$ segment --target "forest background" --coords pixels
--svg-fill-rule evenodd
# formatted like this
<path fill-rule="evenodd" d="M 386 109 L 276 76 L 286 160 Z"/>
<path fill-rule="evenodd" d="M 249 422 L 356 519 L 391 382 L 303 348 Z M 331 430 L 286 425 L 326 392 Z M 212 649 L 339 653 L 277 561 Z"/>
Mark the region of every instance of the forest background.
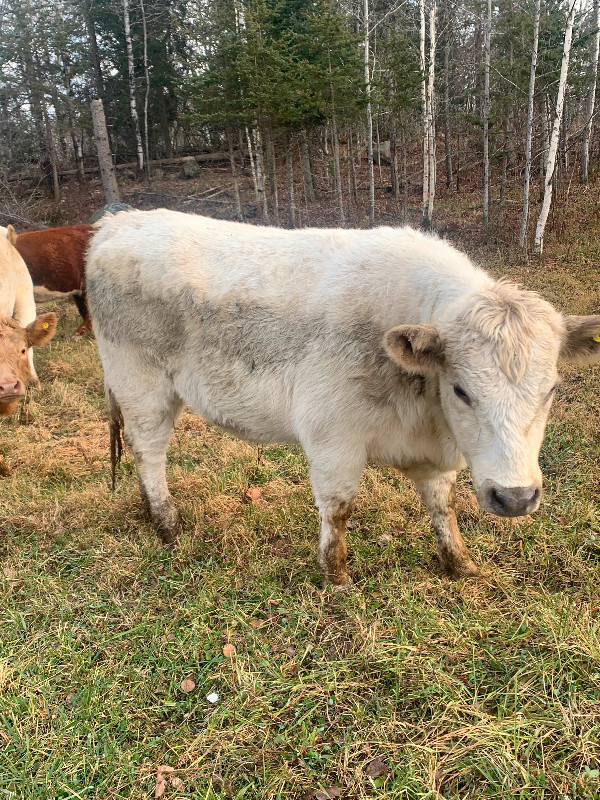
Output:
<path fill-rule="evenodd" d="M 599 37 L 599 3 L 523 0 L 385 2 L 322 0 L 217 0 L 70 0 L 58 3 L 3 0 L 0 9 L 0 182 L 3 186 L 2 222 L 32 223 L 24 207 L 45 189 L 58 203 L 67 181 L 90 179 L 99 168 L 90 109 L 93 100 L 102 100 L 112 158 L 123 179 L 157 181 L 186 156 L 230 159 L 229 197 L 219 199 L 229 216 L 285 225 L 320 224 L 361 225 L 411 221 L 428 227 L 435 222 L 436 198 L 475 190 L 480 194 L 479 222 L 486 237 L 491 228 L 497 237 L 511 218 L 520 247 L 541 252 L 550 203 L 567 204 L 573 180 L 586 182 L 598 161 L 599 145 L 594 126 Z M 245 175 L 252 178 L 254 203 L 244 203 L 239 197 Z M 192 178 L 199 167 L 188 157 L 183 173 Z"/>

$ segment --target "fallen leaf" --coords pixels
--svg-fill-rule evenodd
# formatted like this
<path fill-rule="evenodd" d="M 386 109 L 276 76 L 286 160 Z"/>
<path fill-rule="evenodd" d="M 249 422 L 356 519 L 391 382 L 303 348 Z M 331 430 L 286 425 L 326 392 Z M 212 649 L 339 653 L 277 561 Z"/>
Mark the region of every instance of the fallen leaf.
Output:
<path fill-rule="evenodd" d="M 17 571 L 12 567 L 6 565 L 3 569 L 4 576 L 8 582 L 10 588 L 16 587 L 19 583 Z"/>
<path fill-rule="evenodd" d="M 158 773 L 156 781 L 154 797 L 157 799 L 162 797 L 166 789 L 166 784 L 164 779 L 162 773 Z"/>
<path fill-rule="evenodd" d="M 176 789 L 183 789 L 184 785 L 184 783 L 182 779 L 178 777 L 174 776 L 175 777 L 172 777 L 170 781 L 172 786 Z"/>
<path fill-rule="evenodd" d="M 317 792 L 315 796 L 316 800 L 329 800 L 332 798 L 336 798 L 341 797 L 341 790 L 337 787 L 329 787 L 325 789 Z"/>
<path fill-rule="evenodd" d="M 265 623 L 265 620 L 253 619 L 254 620 L 250 620 L 250 626 L 254 629 L 258 629 L 262 627 Z"/>
<path fill-rule="evenodd" d="M 215 704 L 219 699 L 219 695 L 215 692 L 210 692 L 206 697 L 206 698 L 211 704 Z"/>
<path fill-rule="evenodd" d="M 227 643 L 223 648 L 223 655 L 226 657 L 231 657 L 236 653 L 236 649 L 235 646 L 230 643 Z"/>
<path fill-rule="evenodd" d="M 387 534 L 382 534 L 378 539 L 377 541 L 380 546 L 382 546 L 388 542 L 389 542 L 393 541 L 393 537 L 389 534 L 385 533 Z"/>
<path fill-rule="evenodd" d="M 346 528 L 350 530 L 354 529 L 358 527 L 358 523 L 352 520 L 348 520 L 346 523 Z"/>
<path fill-rule="evenodd" d="M 175 771 L 175 768 L 171 766 L 167 765 L 162 765 L 157 767 L 157 773 L 161 774 L 164 773 L 171 773 Z"/>
<path fill-rule="evenodd" d="M 371 778 L 375 779 L 379 777 L 387 771 L 388 769 L 387 765 L 382 760 L 378 759 L 373 759 L 367 766 L 365 770 L 366 775 Z"/>
<path fill-rule="evenodd" d="M 258 505 L 262 503 L 266 502 L 263 495 L 262 491 L 257 487 L 250 487 L 246 492 L 246 497 L 250 500 L 253 505 Z"/>
<path fill-rule="evenodd" d="M 190 678 L 183 680 L 180 685 L 182 690 L 185 692 L 190 692 L 194 690 L 196 683 Z"/>
<path fill-rule="evenodd" d="M 294 656 L 296 652 L 296 648 L 295 647 L 290 645 L 286 649 L 286 653 L 290 658 Z"/>

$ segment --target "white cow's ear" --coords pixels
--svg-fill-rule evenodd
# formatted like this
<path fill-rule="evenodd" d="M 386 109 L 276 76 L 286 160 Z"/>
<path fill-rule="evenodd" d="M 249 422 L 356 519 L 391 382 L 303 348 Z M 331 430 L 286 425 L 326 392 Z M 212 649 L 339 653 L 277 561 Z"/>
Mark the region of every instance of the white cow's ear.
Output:
<path fill-rule="evenodd" d="M 406 371 L 423 375 L 432 374 L 441 368 L 444 363 L 444 349 L 442 340 L 436 328 L 431 325 L 401 325 L 387 331 L 384 336 L 383 343 L 388 355 Z"/>
<path fill-rule="evenodd" d="M 565 331 L 560 354 L 562 360 L 583 365 L 596 363 L 600 361 L 600 315 L 592 315 L 590 316 L 568 316 L 564 317 L 565 325 Z"/>

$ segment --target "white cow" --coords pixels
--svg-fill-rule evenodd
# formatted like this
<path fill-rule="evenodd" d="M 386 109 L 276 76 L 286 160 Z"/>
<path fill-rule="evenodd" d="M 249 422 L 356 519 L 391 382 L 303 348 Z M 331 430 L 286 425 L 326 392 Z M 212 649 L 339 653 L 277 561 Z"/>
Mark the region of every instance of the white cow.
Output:
<path fill-rule="evenodd" d="M 500 516 L 525 515 L 540 505 L 542 480 L 538 456 L 557 379 L 558 357 L 590 363 L 600 360 L 600 317 L 564 317 L 537 295 L 504 281 L 496 282 L 446 242 L 409 229 L 339 230 L 284 230 L 244 225 L 164 210 L 126 212 L 99 222 L 86 265 L 89 302 L 105 375 L 114 457 L 123 420 L 126 440 L 133 449 L 142 494 L 163 541 L 174 541 L 179 518 L 167 487 L 165 469 L 167 444 L 185 403 L 206 419 L 247 440 L 265 443 L 301 443 L 306 453 L 321 524 L 319 561 L 333 584 L 347 584 L 345 528 L 366 461 L 393 465 L 413 479 L 431 515 L 442 564 L 457 576 L 477 573 L 458 529 L 454 509 L 456 471 L 469 465 L 480 505 Z"/>
<path fill-rule="evenodd" d="M 17 235 L 13 227 L 9 224 L 8 228 L 0 226 L 0 314 L 18 323 L 23 329 L 36 320 L 36 309 L 34 297 L 32 279 L 23 259 L 14 247 Z M 31 383 L 39 386 L 39 381 L 33 362 L 33 349 L 29 347 L 28 356 Z"/>

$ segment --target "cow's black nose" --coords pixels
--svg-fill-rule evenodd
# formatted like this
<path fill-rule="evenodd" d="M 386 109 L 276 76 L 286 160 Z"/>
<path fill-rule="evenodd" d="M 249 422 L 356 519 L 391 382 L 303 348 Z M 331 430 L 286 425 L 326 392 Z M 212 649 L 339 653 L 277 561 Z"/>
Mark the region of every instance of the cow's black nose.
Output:
<path fill-rule="evenodd" d="M 503 487 L 497 484 L 490 482 L 485 491 L 485 505 L 488 510 L 500 516 L 510 517 L 523 516 L 531 513 L 538 508 L 541 498 L 541 489 L 535 485 L 527 487 Z"/>

